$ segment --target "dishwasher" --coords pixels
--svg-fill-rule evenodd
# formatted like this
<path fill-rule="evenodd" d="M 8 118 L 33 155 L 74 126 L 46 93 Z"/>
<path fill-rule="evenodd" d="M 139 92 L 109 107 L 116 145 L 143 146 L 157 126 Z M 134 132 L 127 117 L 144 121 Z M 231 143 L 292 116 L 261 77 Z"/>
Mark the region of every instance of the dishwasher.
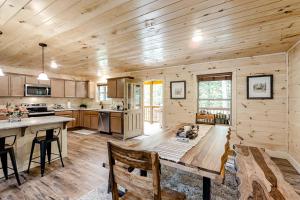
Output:
<path fill-rule="evenodd" d="M 99 114 L 99 121 L 98 130 L 100 133 L 104 133 L 109 134 L 111 133 L 110 128 L 110 112 L 102 111 L 100 111 Z"/>

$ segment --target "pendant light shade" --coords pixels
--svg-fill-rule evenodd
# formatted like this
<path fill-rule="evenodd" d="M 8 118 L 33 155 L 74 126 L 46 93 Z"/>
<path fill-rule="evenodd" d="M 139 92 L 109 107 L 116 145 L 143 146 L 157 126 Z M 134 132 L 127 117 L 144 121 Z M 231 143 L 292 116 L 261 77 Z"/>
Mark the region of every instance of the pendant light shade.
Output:
<path fill-rule="evenodd" d="M 5 74 L 4 74 L 2 69 L 0 67 L 0 76 L 5 76 Z"/>
<path fill-rule="evenodd" d="M 42 62 L 43 72 L 39 74 L 38 78 L 36 79 L 41 80 L 49 80 L 49 79 L 46 73 L 45 74 L 44 59 L 44 48 L 47 47 L 47 44 L 43 43 L 39 43 L 39 46 L 43 47 L 42 48 Z"/>

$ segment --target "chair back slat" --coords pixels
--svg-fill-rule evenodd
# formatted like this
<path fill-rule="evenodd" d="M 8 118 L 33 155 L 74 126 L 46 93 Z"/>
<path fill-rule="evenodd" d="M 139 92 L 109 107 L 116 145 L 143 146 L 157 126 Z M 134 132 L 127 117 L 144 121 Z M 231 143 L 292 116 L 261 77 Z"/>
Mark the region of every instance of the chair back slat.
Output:
<path fill-rule="evenodd" d="M 119 185 L 127 189 L 128 191 L 133 192 L 137 195 L 134 195 L 144 199 L 153 199 L 153 183 L 152 178 L 146 177 L 144 177 L 128 172 L 128 170 L 116 165 L 114 165 L 113 169 L 114 177 L 114 181 Z"/>
<path fill-rule="evenodd" d="M 123 148 L 112 143 L 108 141 L 108 151 L 110 168 L 110 172 L 112 191 L 113 200 L 119 200 L 118 189 L 117 190 L 118 185 L 124 188 L 130 193 L 139 198 L 147 200 L 161 200 L 160 182 L 159 165 L 159 158 L 157 152 L 139 151 Z M 144 170 L 151 171 L 152 175 L 151 177 L 144 177 L 128 171 L 128 167 Z M 127 168 L 123 166 L 128 166 Z"/>

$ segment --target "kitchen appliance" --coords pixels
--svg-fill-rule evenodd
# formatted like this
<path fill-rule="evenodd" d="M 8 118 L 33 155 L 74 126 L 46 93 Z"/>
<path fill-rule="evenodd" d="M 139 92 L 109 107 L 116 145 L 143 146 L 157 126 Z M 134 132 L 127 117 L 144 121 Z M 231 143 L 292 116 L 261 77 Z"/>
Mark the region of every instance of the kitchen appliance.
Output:
<path fill-rule="evenodd" d="M 33 84 L 25 84 L 25 96 L 51 96 L 51 87 L 49 85 Z"/>
<path fill-rule="evenodd" d="M 48 108 L 46 104 L 42 103 L 37 103 L 39 104 L 29 104 L 25 105 L 28 111 L 28 117 L 36 117 L 47 116 L 51 116 L 55 115 L 55 114 L 54 110 L 48 110 Z"/>
<path fill-rule="evenodd" d="M 98 130 L 99 132 L 104 133 L 110 134 L 110 112 L 108 111 L 100 111 L 99 114 L 99 121 Z"/>

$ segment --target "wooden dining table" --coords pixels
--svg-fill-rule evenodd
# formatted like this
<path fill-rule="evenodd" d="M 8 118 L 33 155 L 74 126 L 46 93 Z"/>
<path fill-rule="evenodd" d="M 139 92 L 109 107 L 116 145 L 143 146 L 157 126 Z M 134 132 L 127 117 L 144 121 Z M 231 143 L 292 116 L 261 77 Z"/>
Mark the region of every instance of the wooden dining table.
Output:
<path fill-rule="evenodd" d="M 230 130 L 229 126 L 215 125 L 211 126 L 206 135 L 198 141 L 199 142 L 190 149 L 182 156 L 178 162 L 173 161 L 169 159 L 160 157 L 160 164 L 176 168 L 187 172 L 192 173 L 199 175 L 203 177 L 203 199 L 210 199 L 211 180 L 220 179 L 224 176 L 224 167 L 229 151 L 229 146 Z M 163 143 L 167 142 L 176 137 L 177 130 L 187 124 L 180 124 L 174 128 L 166 130 L 162 133 L 146 137 L 143 139 L 134 139 L 126 141 L 116 142 L 121 145 L 131 149 L 140 150 L 152 150 L 159 145 Z M 107 167 L 107 164 L 103 163 L 103 166 Z M 201 126 L 207 126 L 202 124 L 200 127 L 201 130 Z"/>

